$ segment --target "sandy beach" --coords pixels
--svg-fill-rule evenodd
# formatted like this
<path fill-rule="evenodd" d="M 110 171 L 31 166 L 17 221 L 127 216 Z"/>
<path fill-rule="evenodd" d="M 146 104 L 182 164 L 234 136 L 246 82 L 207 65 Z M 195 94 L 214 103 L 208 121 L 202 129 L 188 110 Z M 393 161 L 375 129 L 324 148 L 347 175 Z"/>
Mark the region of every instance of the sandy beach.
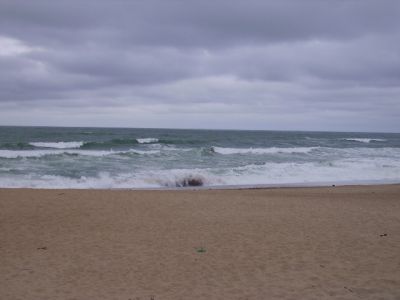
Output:
<path fill-rule="evenodd" d="M 308 188 L 279 188 L 267 189 L 175 191 L 83 190 L 56 190 L 0 189 L 0 299 L 119 299 L 123 300 L 182 299 L 400 299 L 400 185 Z"/>

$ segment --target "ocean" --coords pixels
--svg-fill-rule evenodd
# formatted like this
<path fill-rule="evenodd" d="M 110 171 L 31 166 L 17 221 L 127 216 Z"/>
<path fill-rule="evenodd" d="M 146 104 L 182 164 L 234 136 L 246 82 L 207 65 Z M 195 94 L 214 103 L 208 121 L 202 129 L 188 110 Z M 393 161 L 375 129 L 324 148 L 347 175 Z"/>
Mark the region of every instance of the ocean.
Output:
<path fill-rule="evenodd" d="M 291 131 L 256 131 L 210 130 L 145 129 L 111 128 L 9 127 L 0 127 L 0 188 L 133 188 L 176 188 L 196 186 L 211 187 L 324 185 L 390 183 L 400 183 L 400 134 L 388 133 L 301 132 Z"/>

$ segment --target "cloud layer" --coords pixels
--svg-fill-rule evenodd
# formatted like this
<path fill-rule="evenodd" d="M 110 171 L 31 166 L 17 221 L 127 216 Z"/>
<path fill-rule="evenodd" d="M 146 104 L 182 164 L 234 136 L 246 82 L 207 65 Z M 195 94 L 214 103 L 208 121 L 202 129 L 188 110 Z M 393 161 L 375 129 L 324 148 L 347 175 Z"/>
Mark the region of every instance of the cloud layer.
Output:
<path fill-rule="evenodd" d="M 400 5 L 398 1 L 226 1 L 117 1 L 13 1 L 0 1 L 0 119 L 3 125 L 37 125 L 214 128 L 391 131 L 400 131 Z"/>

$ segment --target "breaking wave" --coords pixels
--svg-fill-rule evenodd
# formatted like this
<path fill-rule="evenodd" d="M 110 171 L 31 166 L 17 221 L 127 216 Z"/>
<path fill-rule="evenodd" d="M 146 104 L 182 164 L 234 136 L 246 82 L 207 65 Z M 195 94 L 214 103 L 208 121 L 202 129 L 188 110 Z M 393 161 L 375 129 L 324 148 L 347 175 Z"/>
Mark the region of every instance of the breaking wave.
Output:
<path fill-rule="evenodd" d="M 157 138 L 137 138 L 137 140 L 136 138 L 137 142 L 141 144 L 156 143 L 159 141 Z"/>
<path fill-rule="evenodd" d="M 270 154 L 287 153 L 291 154 L 292 153 L 308 153 L 315 149 L 318 149 L 318 147 L 307 147 L 285 148 L 280 148 L 276 147 L 266 148 L 232 148 L 216 147 L 212 147 L 210 152 L 213 152 L 226 155 L 235 154 Z"/>
<path fill-rule="evenodd" d="M 76 148 L 85 149 L 109 149 L 121 147 L 125 147 L 134 146 L 138 144 L 150 144 L 157 143 L 159 139 L 153 138 L 124 138 L 120 139 L 114 139 L 103 141 L 91 141 L 83 142 Z"/>
<path fill-rule="evenodd" d="M 133 146 L 138 144 L 138 141 L 135 139 L 111 139 L 113 140 L 109 140 L 100 142 L 84 142 L 80 147 L 80 149 L 111 149 L 117 147 L 126 147 Z"/>
<path fill-rule="evenodd" d="M 77 150 L 56 150 L 44 149 L 42 150 L 21 150 L 17 151 L 5 150 L 0 150 L 0 158 L 35 158 L 48 156 L 65 155 L 75 155 L 90 156 L 99 157 L 112 155 L 135 154 L 139 154 L 146 155 L 157 154 L 161 152 L 158 150 L 140 150 L 132 149 L 125 151 L 109 151 Z"/>
<path fill-rule="evenodd" d="M 173 188 L 211 186 L 266 185 L 295 184 L 293 185 L 316 184 L 364 183 L 373 182 L 387 183 L 400 181 L 400 175 L 399 171 L 400 161 L 394 162 L 390 159 L 380 158 L 372 161 L 368 159 L 359 159 L 355 161 L 351 159 L 333 162 L 318 162 L 296 163 L 292 162 L 282 163 L 276 163 L 252 164 L 239 167 L 196 169 L 141 170 L 136 172 L 122 173 L 99 172 L 96 176 L 82 176 L 74 178 L 57 175 L 51 175 L 27 174 L 13 178 L 12 176 L 2 177 L 0 181 L 0 187 L 62 188 Z"/>
<path fill-rule="evenodd" d="M 370 138 L 346 138 L 343 140 L 352 141 L 364 143 L 377 142 L 385 142 L 386 140 L 387 139 Z"/>
<path fill-rule="evenodd" d="M 161 139 L 149 137 L 147 138 L 119 138 L 102 141 L 91 141 L 49 142 L 40 142 L 18 143 L 8 143 L 0 145 L 0 149 L 18 150 L 33 149 L 38 148 L 43 149 L 104 149 L 125 148 L 134 146 L 140 144 L 151 144 L 153 145 L 157 143 L 165 145 L 184 144 L 192 144 L 197 142 L 195 141 L 180 140 L 178 139 Z"/>
<path fill-rule="evenodd" d="M 64 149 L 68 149 L 79 148 L 84 144 L 84 142 L 78 141 L 79 142 L 73 141 L 71 142 L 30 142 L 29 144 L 35 147 L 46 148 Z"/>
<path fill-rule="evenodd" d="M 0 144 L 0 149 L 13 150 L 26 150 L 32 149 L 36 148 L 28 143 L 20 142 L 16 142 L 18 143 L 4 143 Z"/>
<path fill-rule="evenodd" d="M 220 185 L 224 183 L 218 177 L 211 174 L 206 170 L 196 170 L 175 169 L 166 171 L 154 171 L 134 173 L 112 174 L 108 172 L 101 172 L 96 176 L 90 177 L 86 176 L 82 176 L 78 178 L 74 178 L 57 175 L 44 175 L 40 176 L 36 174 L 29 174 L 19 177 L 17 181 L 11 177 L 3 178 L 0 182 L 0 187 L 11 188 L 21 187 L 40 188 L 48 188 L 52 189 L 61 188 L 76 188 L 80 189 L 93 188 L 170 188 L 193 187 Z"/>

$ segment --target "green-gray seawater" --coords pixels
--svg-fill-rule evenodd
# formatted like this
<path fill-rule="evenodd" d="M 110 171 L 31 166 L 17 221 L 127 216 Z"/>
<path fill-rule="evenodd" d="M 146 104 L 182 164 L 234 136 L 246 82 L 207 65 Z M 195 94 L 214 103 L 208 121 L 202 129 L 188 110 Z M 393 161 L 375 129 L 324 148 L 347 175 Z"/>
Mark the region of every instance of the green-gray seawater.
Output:
<path fill-rule="evenodd" d="M 386 133 L 297 132 L 287 131 L 188 130 L 156 129 L 98 128 L 17 127 L 0 127 L 0 187 L 69 188 L 151 188 L 178 187 L 194 185 L 208 186 L 325 184 L 358 183 L 385 183 L 400 182 L 400 134 Z"/>

